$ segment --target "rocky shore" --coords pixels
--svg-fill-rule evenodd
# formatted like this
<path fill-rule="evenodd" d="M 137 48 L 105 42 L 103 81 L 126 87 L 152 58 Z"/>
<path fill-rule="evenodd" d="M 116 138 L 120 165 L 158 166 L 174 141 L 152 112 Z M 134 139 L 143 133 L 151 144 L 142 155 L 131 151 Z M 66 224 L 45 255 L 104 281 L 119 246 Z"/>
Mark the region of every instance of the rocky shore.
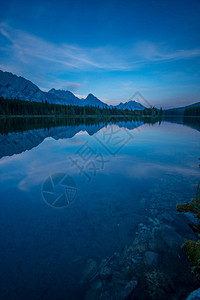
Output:
<path fill-rule="evenodd" d="M 148 202 L 145 198 L 141 199 L 141 203 L 149 213 L 144 219 L 144 222 L 139 224 L 134 238 L 132 244 L 128 245 L 120 252 L 114 252 L 112 256 L 104 258 L 99 262 L 94 259 L 88 258 L 82 277 L 81 285 L 84 286 L 85 293 L 84 300 L 96 299 L 103 300 L 111 299 L 115 300 L 130 299 L 139 300 L 148 299 L 186 299 L 191 291 L 199 287 L 198 281 L 194 274 L 189 270 L 189 263 L 181 247 L 189 237 L 194 239 L 194 235 L 188 226 L 189 218 L 187 215 L 178 214 L 175 209 L 172 209 L 171 204 L 166 202 L 163 207 L 163 201 L 159 201 L 159 193 Z M 180 230 L 179 225 L 179 221 L 183 222 L 185 220 L 185 227 Z"/>

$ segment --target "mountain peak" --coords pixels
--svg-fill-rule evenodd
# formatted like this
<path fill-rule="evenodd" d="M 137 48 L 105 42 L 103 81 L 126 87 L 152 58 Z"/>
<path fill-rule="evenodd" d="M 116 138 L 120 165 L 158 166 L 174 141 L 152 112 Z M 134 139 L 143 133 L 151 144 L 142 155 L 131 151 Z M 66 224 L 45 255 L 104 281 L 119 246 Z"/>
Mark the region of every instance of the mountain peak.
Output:
<path fill-rule="evenodd" d="M 55 88 L 53 88 L 49 90 L 48 93 L 55 92 L 56 91 Z"/>
<path fill-rule="evenodd" d="M 124 103 L 120 103 L 120 104 L 116 106 L 117 108 L 121 109 L 125 110 L 123 109 L 134 110 L 142 110 L 146 107 L 144 106 L 138 102 L 134 100 L 130 100 L 130 101 Z"/>
<path fill-rule="evenodd" d="M 84 99 L 84 104 L 86 105 L 99 106 L 101 108 L 105 107 L 107 105 L 91 93 L 87 94 L 89 95 Z"/>
<path fill-rule="evenodd" d="M 77 97 L 71 92 L 67 90 L 60 90 L 62 89 L 57 90 L 54 88 L 53 88 L 47 92 L 49 93 L 47 94 L 53 95 L 63 100 L 64 103 L 62 104 L 66 104 L 79 105 L 79 103 L 80 99 Z"/>
<path fill-rule="evenodd" d="M 90 92 L 86 98 L 87 99 L 91 99 L 95 98 L 98 99 L 91 93 Z"/>
<path fill-rule="evenodd" d="M 49 90 L 48 93 L 67 93 L 68 94 L 69 93 L 75 95 L 73 93 L 67 90 L 59 89 L 57 89 L 53 88 Z"/>

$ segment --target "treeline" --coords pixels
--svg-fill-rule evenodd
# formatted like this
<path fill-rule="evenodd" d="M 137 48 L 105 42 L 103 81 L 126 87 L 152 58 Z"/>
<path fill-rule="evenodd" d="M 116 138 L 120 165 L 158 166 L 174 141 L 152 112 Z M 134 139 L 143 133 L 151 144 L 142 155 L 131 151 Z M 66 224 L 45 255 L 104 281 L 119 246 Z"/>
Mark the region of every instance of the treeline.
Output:
<path fill-rule="evenodd" d="M 173 116 L 183 116 L 184 112 L 184 110 L 176 109 L 167 109 L 169 110 L 164 110 L 163 115 L 166 116 L 170 116 L 168 117 Z"/>
<path fill-rule="evenodd" d="M 200 106 L 196 107 L 193 107 L 185 109 L 184 114 L 184 116 L 196 116 L 194 117 L 198 116 L 199 118 L 200 114 Z"/>
<path fill-rule="evenodd" d="M 121 110 L 116 108 L 112 108 L 108 107 L 102 108 L 91 106 L 84 106 L 84 107 L 72 105 L 64 105 L 49 103 L 47 101 L 43 102 L 34 102 L 15 99 L 5 99 L 2 97 L 0 97 L 0 115 L 7 115 L 5 116 L 14 115 L 36 115 L 41 116 L 39 115 L 68 116 L 82 116 L 80 117 L 89 116 L 104 116 L 115 115 L 138 116 L 162 116 L 162 109 L 152 108 L 146 108 L 143 110 L 134 111 L 126 110 Z"/>
<path fill-rule="evenodd" d="M 192 116 L 190 117 L 195 116 L 200 116 L 200 106 L 196 107 L 192 107 L 184 109 L 174 109 L 164 110 L 163 115 L 166 116 Z"/>

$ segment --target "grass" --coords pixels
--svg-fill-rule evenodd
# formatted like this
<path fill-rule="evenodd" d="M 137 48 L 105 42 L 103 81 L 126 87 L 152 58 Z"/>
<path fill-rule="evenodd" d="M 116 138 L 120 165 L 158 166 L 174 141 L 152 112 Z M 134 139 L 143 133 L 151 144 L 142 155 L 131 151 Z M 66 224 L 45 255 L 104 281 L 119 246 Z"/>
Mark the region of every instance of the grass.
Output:
<path fill-rule="evenodd" d="M 192 272 L 195 272 L 199 280 L 200 278 L 200 240 L 195 241 L 189 240 L 187 240 L 183 245 L 182 247 L 192 265 Z M 177 207 L 177 211 L 180 212 L 189 212 L 194 214 L 196 218 L 200 219 L 200 184 L 196 184 L 198 185 L 195 185 L 195 197 L 191 199 L 192 200 L 188 203 L 184 204 L 178 204 Z M 199 237 L 200 231 L 200 222 L 199 220 L 199 225 L 195 227 Z"/>

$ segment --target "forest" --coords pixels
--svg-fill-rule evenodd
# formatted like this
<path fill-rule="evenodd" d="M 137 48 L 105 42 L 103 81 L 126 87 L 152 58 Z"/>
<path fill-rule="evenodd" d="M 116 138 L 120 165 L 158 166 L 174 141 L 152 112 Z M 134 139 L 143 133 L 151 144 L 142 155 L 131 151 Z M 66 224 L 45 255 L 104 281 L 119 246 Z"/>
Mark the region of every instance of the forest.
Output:
<path fill-rule="evenodd" d="M 185 109 L 184 114 L 184 116 L 196 116 L 194 117 L 200 116 L 200 106 L 196 107 L 193 107 Z"/>
<path fill-rule="evenodd" d="M 84 106 L 68 105 L 64 105 L 49 103 L 47 101 L 41 102 L 28 101 L 16 99 L 5 99 L 2 97 L 0 97 L 0 115 L 9 116 L 16 116 L 20 115 L 25 116 L 31 115 L 40 116 L 44 115 L 47 116 L 77 116 L 81 117 L 90 116 L 118 116 L 122 115 L 129 116 L 162 116 L 162 107 L 160 110 L 154 107 L 152 108 L 146 108 L 143 110 L 122 110 L 112 107 L 99 108 L 99 106 Z"/>

